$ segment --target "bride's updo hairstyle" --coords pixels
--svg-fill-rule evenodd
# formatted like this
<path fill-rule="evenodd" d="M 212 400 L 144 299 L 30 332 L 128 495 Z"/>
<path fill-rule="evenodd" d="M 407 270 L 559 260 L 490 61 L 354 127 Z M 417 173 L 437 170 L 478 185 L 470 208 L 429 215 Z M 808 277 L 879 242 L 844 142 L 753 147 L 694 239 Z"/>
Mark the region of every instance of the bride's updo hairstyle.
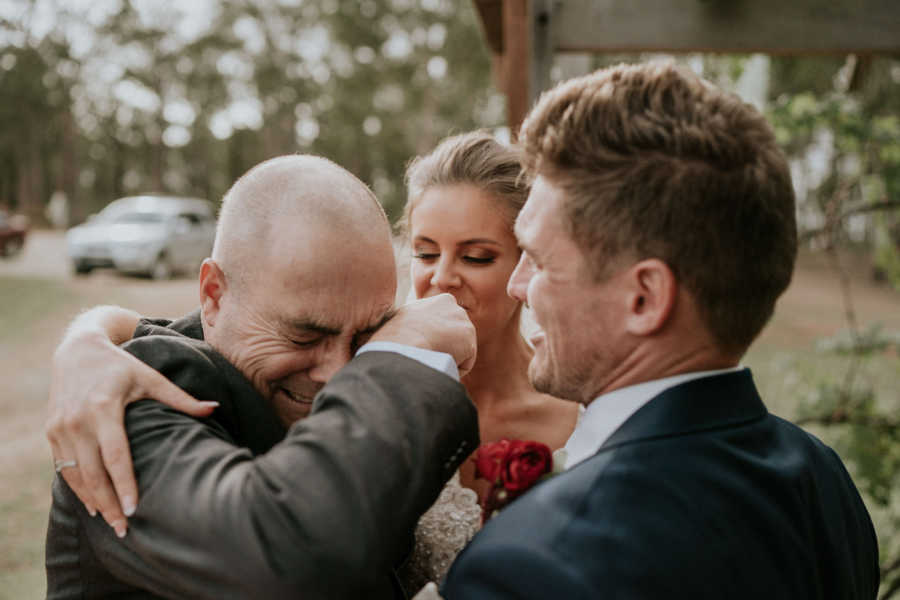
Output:
<path fill-rule="evenodd" d="M 515 219 L 525 202 L 529 191 L 528 182 L 521 175 L 522 168 L 517 151 L 499 142 L 487 132 L 475 131 L 445 138 L 431 153 L 413 159 L 408 166 L 405 178 L 408 192 L 407 200 L 399 226 L 401 232 L 408 237 L 411 214 L 417 203 L 428 188 L 436 186 L 472 185 L 491 194 L 512 229 Z"/>

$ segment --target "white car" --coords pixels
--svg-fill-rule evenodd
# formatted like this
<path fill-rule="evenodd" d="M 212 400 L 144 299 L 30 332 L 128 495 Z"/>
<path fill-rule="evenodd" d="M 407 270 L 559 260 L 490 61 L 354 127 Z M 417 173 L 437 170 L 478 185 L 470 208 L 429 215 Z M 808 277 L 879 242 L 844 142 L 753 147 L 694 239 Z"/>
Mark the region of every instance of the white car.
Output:
<path fill-rule="evenodd" d="M 86 274 L 96 267 L 112 267 L 122 272 L 145 274 L 157 279 L 168 279 L 176 273 L 195 274 L 204 259 L 210 255 L 215 235 L 215 221 L 213 205 L 206 200 L 168 196 L 145 195 L 124 198 L 113 201 L 100 212 L 67 232 L 68 253 L 76 274 Z"/>

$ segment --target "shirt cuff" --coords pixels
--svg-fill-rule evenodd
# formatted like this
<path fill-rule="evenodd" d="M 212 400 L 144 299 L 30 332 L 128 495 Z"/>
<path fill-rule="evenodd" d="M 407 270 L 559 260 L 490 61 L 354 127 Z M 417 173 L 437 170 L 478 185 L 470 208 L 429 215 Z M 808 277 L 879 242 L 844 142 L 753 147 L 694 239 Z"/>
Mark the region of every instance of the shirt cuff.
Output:
<path fill-rule="evenodd" d="M 368 342 L 357 350 L 356 355 L 371 351 L 384 351 L 397 353 L 417 361 L 429 367 L 445 374 L 457 381 L 460 380 L 458 369 L 453 357 L 446 353 L 419 348 L 393 342 L 382 341 Z"/>

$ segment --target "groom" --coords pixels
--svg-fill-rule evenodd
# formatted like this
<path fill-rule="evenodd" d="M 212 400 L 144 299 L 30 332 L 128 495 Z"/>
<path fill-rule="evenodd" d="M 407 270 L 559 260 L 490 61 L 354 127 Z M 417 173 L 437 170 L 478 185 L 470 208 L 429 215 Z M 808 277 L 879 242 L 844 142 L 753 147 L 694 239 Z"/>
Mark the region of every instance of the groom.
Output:
<path fill-rule="evenodd" d="M 879 582 L 876 536 L 866 508 L 838 456 L 813 436 L 766 411 L 749 371 L 738 363 L 773 312 L 776 300 L 790 283 L 797 247 L 794 200 L 788 166 L 766 121 L 754 109 L 686 71 L 670 65 L 617 66 L 566 82 L 543 95 L 522 126 L 521 139 L 533 188 L 515 226 L 524 253 L 508 284 L 509 295 L 528 303 L 539 326 L 529 375 L 538 390 L 583 403 L 587 407 L 567 445 L 567 471 L 530 492 L 488 523 L 456 561 L 441 590 L 449 600 L 501 598 L 632 599 L 667 598 L 875 598 Z"/>

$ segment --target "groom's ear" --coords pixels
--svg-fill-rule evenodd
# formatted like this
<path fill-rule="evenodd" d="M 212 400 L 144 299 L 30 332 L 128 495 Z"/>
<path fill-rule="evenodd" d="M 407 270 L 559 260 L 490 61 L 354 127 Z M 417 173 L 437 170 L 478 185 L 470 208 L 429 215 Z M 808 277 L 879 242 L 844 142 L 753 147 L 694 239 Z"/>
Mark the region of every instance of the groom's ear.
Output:
<path fill-rule="evenodd" d="M 632 266 L 626 279 L 628 290 L 626 295 L 627 309 L 625 320 L 626 330 L 633 335 L 642 336 L 651 335 L 661 330 L 669 320 L 675 305 L 678 289 L 678 282 L 670 267 L 663 261 L 654 258 L 640 261 Z"/>
<path fill-rule="evenodd" d="M 202 319 L 205 325 L 209 327 L 214 327 L 220 312 L 222 299 L 227 289 L 227 283 L 224 273 L 215 260 L 208 258 L 203 261 L 199 275 L 201 311 Z"/>

